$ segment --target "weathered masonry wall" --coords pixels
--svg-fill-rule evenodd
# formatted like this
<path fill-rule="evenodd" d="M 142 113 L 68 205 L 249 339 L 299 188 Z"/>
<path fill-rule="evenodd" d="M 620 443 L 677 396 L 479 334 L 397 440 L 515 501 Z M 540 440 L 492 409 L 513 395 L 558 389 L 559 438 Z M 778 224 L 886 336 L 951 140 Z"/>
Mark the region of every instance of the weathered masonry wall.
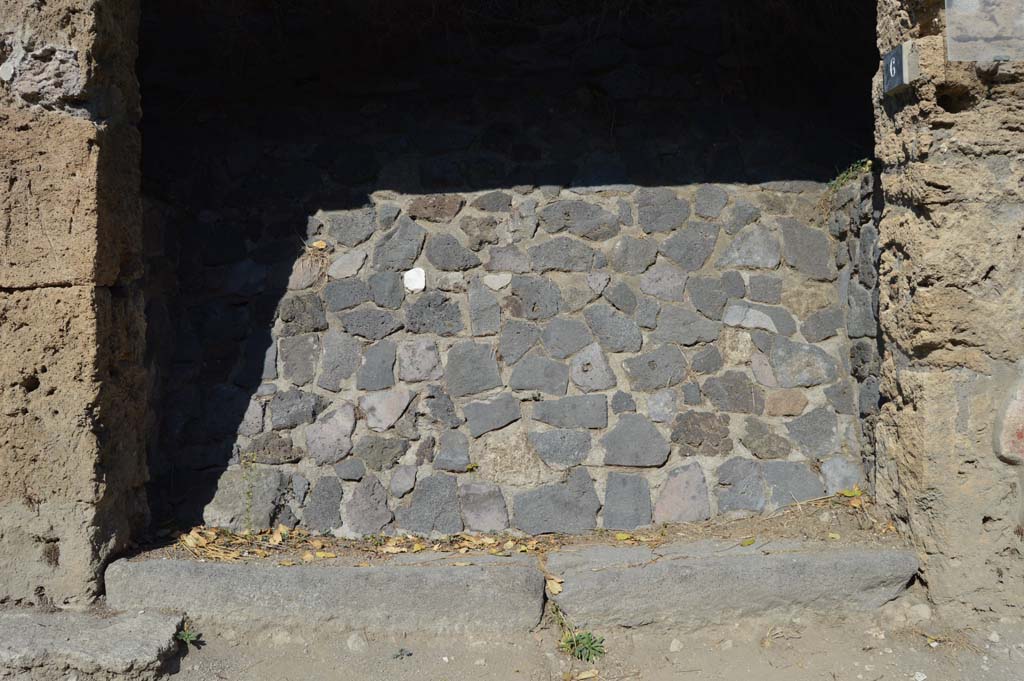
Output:
<path fill-rule="evenodd" d="M 154 387 L 150 413 L 151 499 L 159 522 L 265 525 L 280 521 L 357 534 L 395 527 L 423 531 L 510 524 L 532 531 L 703 517 L 731 507 L 757 511 L 860 481 L 863 454 L 845 315 L 850 242 L 862 223 L 860 188 L 827 198 L 823 181 L 870 152 L 870 107 L 856 91 L 867 88 L 877 60 L 870 39 L 872 10 L 698 2 L 685 7 L 655 0 L 612 12 L 528 3 L 449 3 L 447 13 L 406 15 L 408 4 L 322 3 L 267 14 L 229 3 L 148 6 L 143 16 L 140 70 L 144 100 L 148 350 Z M 806 80 L 780 77 L 798 45 L 811 42 L 820 54 Z M 402 275 L 416 266 L 426 270 L 426 290 L 406 291 Z M 470 503 L 484 504 L 484 520 L 459 515 Z M 871 315 L 871 293 L 856 299 L 860 315 Z M 873 339 L 876 325 L 862 320 L 854 333 Z M 842 24 L 849 45 L 823 38 Z"/>
<path fill-rule="evenodd" d="M 317 213 L 308 224 L 309 249 L 295 263 L 277 313 L 259 387 L 245 412 L 236 446 L 237 460 L 222 476 L 204 516 L 207 523 L 238 528 L 300 523 L 310 529 L 360 535 L 394 529 L 422 533 L 519 529 L 530 533 L 582 531 L 596 527 L 627 529 L 659 522 L 697 521 L 728 512 L 760 512 L 865 484 L 860 417 L 877 405 L 874 233 L 870 174 L 832 193 L 813 183 L 639 189 L 625 186 L 570 190 L 547 187 L 465 194 L 403 195 L 382 191 L 366 209 Z M 425 289 L 410 280 L 418 272 L 425 274 Z"/>
<path fill-rule="evenodd" d="M 133 76 L 135 13 L 131 2 L 84 3 L 71 0 L 40 3 L 12 1 L 0 8 L 0 415 L 0 602 L 82 604 L 101 590 L 100 574 L 106 558 L 125 547 L 133 530 L 145 523 L 145 466 L 138 398 L 142 393 L 142 296 L 130 284 L 142 272 L 139 255 L 137 94 Z"/>
<path fill-rule="evenodd" d="M 1018 614 L 1024 597 L 1020 542 L 1022 502 L 1020 363 L 1024 356 L 1021 332 L 1024 327 L 1024 201 L 1022 183 L 1024 72 L 1020 63 L 984 64 L 946 62 L 942 2 L 879 2 L 879 50 L 883 51 L 912 38 L 920 57 L 922 77 L 907 94 L 883 99 L 876 77 L 876 155 L 881 159 L 885 212 L 880 224 L 882 256 L 880 278 L 882 334 L 885 353 L 882 368 L 883 407 L 878 426 L 878 493 L 922 554 L 924 575 L 932 598 L 939 604 Z"/>

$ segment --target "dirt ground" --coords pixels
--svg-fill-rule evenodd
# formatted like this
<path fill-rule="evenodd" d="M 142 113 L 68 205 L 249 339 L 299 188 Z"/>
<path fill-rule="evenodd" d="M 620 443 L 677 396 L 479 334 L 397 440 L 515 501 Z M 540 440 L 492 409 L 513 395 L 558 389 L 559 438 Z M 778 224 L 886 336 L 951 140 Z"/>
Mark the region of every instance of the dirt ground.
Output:
<path fill-rule="evenodd" d="M 500 680 L 519 681 L 625 681 L 935 681 L 1015 681 L 1024 678 L 1024 627 L 1020 621 L 978 622 L 966 629 L 952 628 L 933 619 L 921 619 L 921 607 L 909 610 L 916 597 L 911 595 L 875 615 L 751 619 L 732 626 L 686 632 L 641 629 L 604 632 L 606 655 L 595 665 L 575 661 L 557 650 L 557 629 L 549 625 L 532 634 L 498 639 L 429 638 L 413 637 L 369 639 L 358 633 L 343 637 L 318 636 L 316 631 L 283 630 L 248 639 L 230 631 L 202 631 L 206 645 L 181 657 L 174 681 L 250 680 L 255 681 Z"/>

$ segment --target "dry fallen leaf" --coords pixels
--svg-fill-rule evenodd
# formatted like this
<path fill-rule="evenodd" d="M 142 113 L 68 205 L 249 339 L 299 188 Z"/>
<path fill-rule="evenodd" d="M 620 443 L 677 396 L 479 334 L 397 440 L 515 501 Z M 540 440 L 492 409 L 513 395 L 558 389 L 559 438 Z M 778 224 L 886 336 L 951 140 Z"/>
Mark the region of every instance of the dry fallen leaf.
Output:
<path fill-rule="evenodd" d="M 625 541 L 631 539 L 632 535 L 630 533 L 620 532 L 614 535 L 616 540 L 621 541 Z"/>
<path fill-rule="evenodd" d="M 305 562 L 311 562 L 315 560 L 315 557 L 313 553 L 307 550 L 300 558 Z"/>
<path fill-rule="evenodd" d="M 311 246 L 319 250 L 323 250 L 327 248 L 327 244 L 324 240 L 319 240 L 312 243 Z"/>
<path fill-rule="evenodd" d="M 834 532 L 830 532 L 829 534 L 828 532 L 828 539 L 833 540 L 838 540 L 841 538 L 840 534 Z"/>
<path fill-rule="evenodd" d="M 598 671 L 592 669 L 580 673 L 575 677 L 576 681 L 584 681 L 587 679 L 592 679 L 598 677 Z"/>
<path fill-rule="evenodd" d="M 546 587 L 551 595 L 557 595 L 561 593 L 563 589 L 563 578 L 556 576 L 549 576 L 546 577 Z"/>
<path fill-rule="evenodd" d="M 323 551 L 317 551 L 314 556 L 319 559 L 325 559 L 336 558 L 336 554 L 331 552 Z"/>
<path fill-rule="evenodd" d="M 750 546 L 754 544 L 757 538 L 751 537 L 740 542 L 740 546 L 745 547 L 746 547 Z"/>

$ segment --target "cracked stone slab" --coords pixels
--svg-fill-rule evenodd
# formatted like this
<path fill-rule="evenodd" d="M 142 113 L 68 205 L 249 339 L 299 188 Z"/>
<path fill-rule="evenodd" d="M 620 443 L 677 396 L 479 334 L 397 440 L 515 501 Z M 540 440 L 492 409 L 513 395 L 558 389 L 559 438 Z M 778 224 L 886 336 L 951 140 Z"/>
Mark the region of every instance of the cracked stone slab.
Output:
<path fill-rule="evenodd" d="M 203 625 L 224 625 L 247 630 L 274 630 L 290 625 L 324 630 L 395 634 L 410 633 L 449 634 L 511 631 L 529 632 L 540 622 L 544 599 L 544 579 L 538 568 L 521 562 L 460 559 L 459 564 L 443 566 L 417 564 L 350 567 L 341 562 L 282 569 L 277 565 L 205 563 L 180 560 L 116 561 L 106 571 L 107 598 L 109 606 L 130 611 L 168 609 L 184 611 Z"/>
<path fill-rule="evenodd" d="M 781 542 L 740 548 L 729 542 L 702 541 L 658 547 L 657 553 L 643 547 L 594 547 L 550 553 L 546 565 L 548 572 L 563 578 L 563 591 L 552 598 L 577 626 L 614 626 L 635 627 L 654 623 L 688 627 L 733 623 L 737 618 L 772 613 L 794 613 L 803 608 L 827 612 L 835 609 L 868 611 L 879 607 L 901 593 L 919 568 L 915 554 L 906 550 L 860 546 L 838 547 L 817 543 Z"/>
<path fill-rule="evenodd" d="M 73 672 L 128 680 L 155 679 L 163 662 L 178 650 L 178 643 L 174 636 L 183 620 L 181 615 L 150 612 L 101 616 L 87 613 L 22 611 L 13 610 L 0 613 L 0 676 L 7 678 L 6 673 L 27 672 L 26 678 L 76 678 Z"/>

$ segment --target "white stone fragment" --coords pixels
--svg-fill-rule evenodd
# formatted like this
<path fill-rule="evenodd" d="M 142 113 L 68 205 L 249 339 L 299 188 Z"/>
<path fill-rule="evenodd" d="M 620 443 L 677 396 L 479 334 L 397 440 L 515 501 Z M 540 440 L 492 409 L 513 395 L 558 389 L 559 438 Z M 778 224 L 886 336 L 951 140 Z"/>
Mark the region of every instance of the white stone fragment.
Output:
<path fill-rule="evenodd" d="M 426 285 L 426 279 L 425 272 L 422 268 L 416 267 L 405 272 L 403 278 L 404 285 L 407 291 L 412 292 L 419 292 L 424 290 Z"/>
<path fill-rule="evenodd" d="M 483 283 L 489 288 L 493 290 L 499 290 L 509 285 L 512 278 L 512 273 L 496 273 L 483 276 Z"/>

